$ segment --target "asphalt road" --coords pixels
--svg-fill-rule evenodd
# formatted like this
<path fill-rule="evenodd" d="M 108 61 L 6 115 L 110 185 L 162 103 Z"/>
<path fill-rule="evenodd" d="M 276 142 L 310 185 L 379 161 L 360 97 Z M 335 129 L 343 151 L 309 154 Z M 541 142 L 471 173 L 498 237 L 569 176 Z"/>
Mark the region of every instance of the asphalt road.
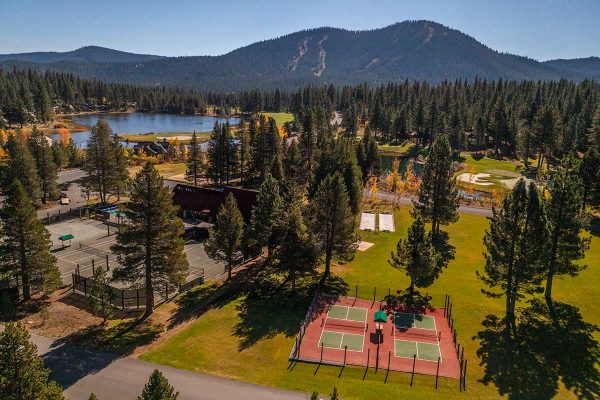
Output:
<path fill-rule="evenodd" d="M 65 397 L 74 400 L 87 400 L 91 392 L 95 393 L 100 400 L 134 400 L 139 395 L 153 370 L 159 369 L 179 393 L 179 400 L 228 400 L 233 399 L 256 400 L 290 400 L 307 399 L 308 395 L 302 393 L 286 391 L 173 368 L 154 364 L 128 357 L 119 357 L 111 353 L 85 349 L 66 344 L 57 344 L 53 339 L 32 335 L 31 339 L 38 347 L 38 351 L 47 367 L 52 370 L 51 377 L 63 386 Z"/>
<path fill-rule="evenodd" d="M 489 208 L 484 208 L 472 206 L 464 205 L 460 205 L 458 211 L 462 213 L 485 216 L 492 216 L 492 210 Z M 398 198 L 398 196 L 390 193 L 378 192 L 377 197 L 381 200 L 391 201 Z M 413 198 L 405 196 L 401 196 L 399 200 L 399 204 L 412 204 Z M 371 192 L 365 190 L 364 195 L 371 197 Z"/>

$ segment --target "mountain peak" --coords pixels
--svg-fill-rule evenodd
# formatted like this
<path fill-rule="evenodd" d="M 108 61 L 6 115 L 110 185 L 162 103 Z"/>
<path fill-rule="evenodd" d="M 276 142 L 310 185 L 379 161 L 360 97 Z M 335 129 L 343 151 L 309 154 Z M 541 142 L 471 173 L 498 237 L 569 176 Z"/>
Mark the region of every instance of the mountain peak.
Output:
<path fill-rule="evenodd" d="M 128 53 L 97 46 L 88 46 L 66 53 L 29 53 L 17 55 L 0 55 L 0 66 L 75 73 L 83 77 L 111 82 L 188 87 L 213 90 L 236 90 L 256 88 L 274 88 L 289 89 L 309 85 L 353 85 L 365 82 L 373 85 L 410 80 L 425 80 L 434 83 L 445 80 L 485 78 L 489 80 L 543 80 L 600 78 L 600 59 L 596 57 L 574 60 L 556 60 L 541 62 L 525 57 L 499 52 L 489 48 L 472 37 L 457 30 L 429 20 L 408 20 L 377 29 L 358 31 L 329 27 L 313 28 L 292 33 L 276 38 L 255 43 L 218 56 L 166 57 Z"/>

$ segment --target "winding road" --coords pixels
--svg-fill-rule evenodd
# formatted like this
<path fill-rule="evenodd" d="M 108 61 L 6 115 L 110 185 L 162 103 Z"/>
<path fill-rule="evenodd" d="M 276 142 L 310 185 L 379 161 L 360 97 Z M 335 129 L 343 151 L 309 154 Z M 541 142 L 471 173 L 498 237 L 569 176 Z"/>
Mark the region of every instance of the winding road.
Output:
<path fill-rule="evenodd" d="M 302 393 L 288 391 L 241 382 L 228 379 L 150 363 L 130 357 L 123 357 L 107 352 L 81 348 L 69 344 L 59 343 L 53 339 L 31 334 L 31 341 L 37 345 L 39 353 L 47 367 L 52 370 L 50 378 L 57 381 L 64 389 L 65 397 L 71 400 L 87 400 L 93 391 L 99 399 L 122 400 L 135 400 L 141 392 L 153 370 L 158 369 L 166 376 L 170 383 L 179 393 L 179 400 L 228 400 L 233 399 L 256 400 L 291 400 L 308 399 L 308 395 Z"/>

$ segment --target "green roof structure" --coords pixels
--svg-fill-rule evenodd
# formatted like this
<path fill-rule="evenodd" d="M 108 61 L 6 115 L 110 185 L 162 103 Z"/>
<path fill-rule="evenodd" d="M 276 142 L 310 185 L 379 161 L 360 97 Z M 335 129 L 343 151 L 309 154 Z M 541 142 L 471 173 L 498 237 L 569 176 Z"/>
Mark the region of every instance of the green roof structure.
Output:
<path fill-rule="evenodd" d="M 72 234 L 66 234 L 61 236 L 60 235 L 59 240 L 63 241 L 70 240 L 74 239 L 74 235 Z"/>
<path fill-rule="evenodd" d="M 385 312 L 381 310 L 378 311 L 374 313 L 374 322 L 383 322 L 383 323 L 387 322 L 387 316 Z"/>

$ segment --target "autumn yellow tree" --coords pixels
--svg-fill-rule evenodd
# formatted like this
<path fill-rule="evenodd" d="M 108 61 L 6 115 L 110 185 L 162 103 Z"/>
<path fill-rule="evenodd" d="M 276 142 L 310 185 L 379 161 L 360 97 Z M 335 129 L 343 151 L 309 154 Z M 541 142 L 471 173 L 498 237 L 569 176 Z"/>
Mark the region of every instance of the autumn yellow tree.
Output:
<path fill-rule="evenodd" d="M 413 194 L 417 192 L 419 188 L 420 184 L 420 180 L 419 179 L 414 172 L 412 164 L 408 163 L 407 168 L 405 175 L 405 190 L 410 193 Z"/>
<path fill-rule="evenodd" d="M 405 185 L 399 173 L 400 163 L 396 157 L 392 163 L 392 170 L 387 174 L 385 182 L 387 192 L 397 195 L 394 200 L 395 205 L 404 192 L 405 188 Z"/>

